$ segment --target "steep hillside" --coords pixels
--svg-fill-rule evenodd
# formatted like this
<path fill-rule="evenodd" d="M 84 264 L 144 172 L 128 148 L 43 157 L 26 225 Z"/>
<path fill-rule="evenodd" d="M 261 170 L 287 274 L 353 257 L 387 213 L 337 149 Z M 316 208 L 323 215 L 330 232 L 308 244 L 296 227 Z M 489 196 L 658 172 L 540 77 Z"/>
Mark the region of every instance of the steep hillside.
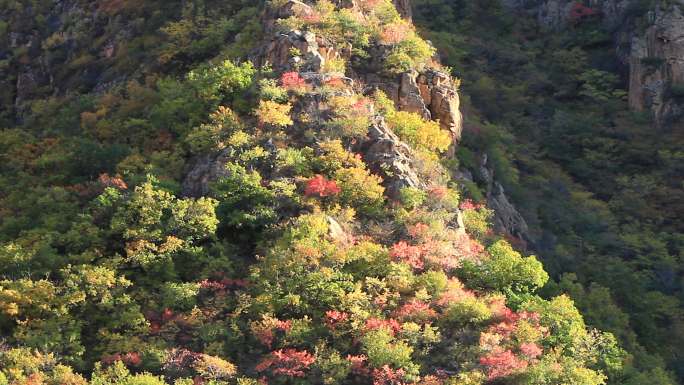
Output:
<path fill-rule="evenodd" d="M 568 295 L 538 296 L 549 277 L 538 260 L 513 249 L 505 232 L 522 219 L 500 187 L 507 182 L 497 174 L 488 182 L 499 190 L 490 198 L 498 213 L 461 195 L 465 192 L 477 200 L 478 188 L 454 155 L 465 151 L 458 81 L 435 58 L 435 49 L 415 32 L 408 3 L 379 0 L 305 3 L 295 0 L 249 5 L 219 1 L 4 1 L 2 10 L 3 129 L 0 134 L 0 385 L 39 384 L 79 385 L 236 384 L 570 384 L 639 383 L 645 376 L 667 384 L 665 372 L 638 372 L 612 334 L 589 328 Z"/>
<path fill-rule="evenodd" d="M 470 171 L 467 197 L 490 203 L 503 190 L 522 217 L 509 232 L 540 256 L 555 282 L 547 286 L 545 293 L 570 293 L 591 325 L 614 332 L 634 358 L 633 364 L 645 370 L 664 366 L 682 376 L 684 372 L 681 357 L 683 315 L 682 222 L 684 196 L 682 187 L 684 130 L 679 114 L 681 99 L 676 94 L 682 72 L 679 31 L 681 6 L 678 2 L 634 1 L 516 1 L 448 2 L 427 0 L 416 2 L 414 19 L 442 54 L 442 58 L 462 79 L 462 100 L 466 118 L 458 156 L 461 166 Z M 638 383 L 659 383 L 655 374 L 634 381 Z"/>

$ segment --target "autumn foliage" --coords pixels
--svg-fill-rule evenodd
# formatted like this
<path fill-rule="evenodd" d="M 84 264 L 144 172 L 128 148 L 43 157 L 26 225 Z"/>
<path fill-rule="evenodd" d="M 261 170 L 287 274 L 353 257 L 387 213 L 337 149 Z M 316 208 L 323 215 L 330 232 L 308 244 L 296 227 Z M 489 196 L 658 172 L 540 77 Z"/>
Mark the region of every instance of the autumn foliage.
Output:
<path fill-rule="evenodd" d="M 516 372 L 524 370 L 528 366 L 527 362 L 517 357 L 514 353 L 509 350 L 492 353 L 481 358 L 479 363 L 487 368 L 487 376 L 489 380 L 510 375 Z"/>
<path fill-rule="evenodd" d="M 569 17 L 572 22 L 578 22 L 582 20 L 600 14 L 596 9 L 586 6 L 580 2 L 576 2 L 572 7 L 569 14 Z"/>
<path fill-rule="evenodd" d="M 301 377 L 305 376 L 305 372 L 315 361 L 315 357 L 305 350 L 287 349 L 282 349 L 273 352 L 256 366 L 255 370 L 259 372 L 270 372 L 273 376 Z"/>
<path fill-rule="evenodd" d="M 306 81 L 302 78 L 298 72 L 290 71 L 292 72 L 286 72 L 282 74 L 280 80 L 282 87 L 283 87 L 289 90 L 303 90 L 306 86 Z"/>
<path fill-rule="evenodd" d="M 568 301 L 555 305 L 534 293 L 547 279 L 535 257 L 524 257 L 491 231 L 489 212 L 483 205 L 460 199 L 462 192 L 453 176 L 457 162 L 443 162 L 439 155 L 454 145 L 452 134 L 428 115 L 394 109 L 394 101 L 379 94 L 370 97 L 356 75 L 342 70 L 361 70 L 377 58 L 363 56 L 384 49 L 383 71 L 396 74 L 423 69 L 433 50 L 387 0 L 361 0 L 353 8 L 323 0 L 293 7 L 309 10 L 302 17 L 274 22 L 277 29 L 292 25 L 317 37 L 320 49 L 336 50 L 349 61 L 335 76 L 311 72 L 307 57 L 294 48 L 288 50 L 292 66 L 256 69 L 247 63 L 180 63 L 180 58 L 210 57 L 179 46 L 194 43 L 195 31 L 224 43 L 237 20 L 190 2 L 180 21 L 165 30 L 178 51 L 178 68 L 195 68 L 184 77 L 149 75 L 143 84 L 109 90 L 105 96 L 78 96 L 69 108 L 75 119 L 49 119 L 52 125 L 74 125 L 75 147 L 62 148 L 67 138 L 39 140 L 15 147 L 19 136 L 34 137 L 36 130 L 0 132 L 0 146 L 18 154 L 4 157 L 7 187 L 22 181 L 1 197 L 0 223 L 10 236 L 0 235 L 0 385 L 220 385 L 247 384 L 480 385 L 548 368 L 561 374 L 573 365 L 551 365 L 566 359 L 600 379 L 601 354 L 585 350 L 610 351 L 611 343 L 594 344 L 580 318 L 567 320 L 575 308 Z M 40 170 L 67 165 L 75 173 L 43 181 Z M 102 10 L 119 15 L 133 1 L 105 1 Z M 398 172 L 405 172 L 417 182 L 393 191 Z M 239 10 L 240 18 L 257 16 L 257 8 Z M 382 139 L 368 138 L 384 120 Z M 428 83 L 435 86 L 444 79 L 434 73 Z M 27 106 L 54 111 L 50 103 Z M 69 363 L 83 372 L 83 377 L 62 365 Z M 216 15 L 221 24 L 208 23 L 208 15 Z M 380 148 L 374 161 L 368 146 Z M 20 174 L 35 175 L 29 184 Z M 32 200 L 19 199 L 31 191 Z M 546 383 L 568 383 L 554 378 Z M 99 136 L 113 143 L 94 141 Z"/>
<path fill-rule="evenodd" d="M 339 194 L 341 190 L 335 181 L 329 180 L 320 174 L 307 181 L 304 194 L 311 197 L 326 197 L 333 196 Z"/>

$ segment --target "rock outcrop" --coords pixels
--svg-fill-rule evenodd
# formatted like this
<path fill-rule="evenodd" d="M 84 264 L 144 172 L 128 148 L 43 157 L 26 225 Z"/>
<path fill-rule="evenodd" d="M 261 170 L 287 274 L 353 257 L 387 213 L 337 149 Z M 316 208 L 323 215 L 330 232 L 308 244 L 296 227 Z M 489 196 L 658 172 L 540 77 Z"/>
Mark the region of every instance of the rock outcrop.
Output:
<path fill-rule="evenodd" d="M 487 201 L 488 207 L 494 211 L 494 229 L 498 232 L 510 235 L 526 243 L 530 241 L 529 227 L 524 218 L 513 204 L 509 200 L 504 189 L 499 183 L 495 182 L 488 193 Z"/>
<path fill-rule="evenodd" d="M 634 1 L 630 0 L 591 0 L 580 2 L 573 0 L 547 0 L 532 2 L 525 0 L 501 0 L 506 7 L 520 11 L 527 12 L 533 15 L 542 26 L 552 29 L 561 29 L 566 27 L 570 24 L 578 22 L 582 17 L 593 16 L 600 17 L 604 25 L 611 29 L 618 27 L 624 20 L 623 18 L 625 13 Z M 584 7 L 578 7 L 582 2 Z"/>
<path fill-rule="evenodd" d="M 270 64 L 274 70 L 282 72 L 292 70 L 317 72 L 324 68 L 325 62 L 343 57 L 348 58 L 351 53 L 338 51 L 329 41 L 310 32 L 295 30 L 284 32 L 277 27 L 276 23 L 277 19 L 285 19 L 289 17 L 304 17 L 311 16 L 314 12 L 311 6 L 297 0 L 290 0 L 281 7 L 274 9 L 268 7 L 262 18 L 266 35 L 269 39 L 252 55 L 252 61 L 259 66 Z"/>
<path fill-rule="evenodd" d="M 315 35 L 310 32 L 303 32 L 298 30 L 294 30 L 286 33 L 275 33 L 271 41 L 266 44 L 255 57 L 255 61 L 258 66 L 262 66 L 268 64 L 276 71 L 287 71 L 298 68 L 305 71 L 312 71 L 316 72 L 321 70 L 325 64 L 326 59 L 319 50 L 319 46 Z M 293 55 L 294 52 L 298 53 Z"/>
<path fill-rule="evenodd" d="M 390 78 L 372 69 L 381 67 L 386 54 L 381 46 L 370 51 L 371 59 L 370 69 L 358 74 L 351 71 L 350 77 L 327 73 L 325 66 L 326 61 L 342 57 L 347 60 L 351 57 L 351 51 L 341 52 L 329 42 L 313 33 L 296 30 L 284 31 L 278 27 L 276 20 L 293 16 L 305 17 L 313 12 L 310 6 L 298 0 L 290 0 L 278 9 L 267 9 L 263 16 L 267 39 L 254 53 L 251 59 L 258 66 L 269 63 L 277 72 L 297 71 L 306 82 L 315 89 L 323 85 L 332 75 L 348 87 L 333 92 L 352 95 L 356 84 L 366 84 L 368 89 L 380 89 L 386 92 L 399 110 L 419 113 L 424 119 L 439 120 L 441 127 L 450 131 L 456 144 L 461 138 L 462 116 L 459 110 L 460 104 L 458 85 L 447 73 L 428 68 L 421 71 L 411 71 Z M 375 115 L 368 131 L 366 139 L 357 144 L 355 150 L 361 153 L 370 170 L 383 178 L 387 197 L 398 200 L 400 191 L 404 187 L 426 188 L 425 182 L 421 180 L 413 166 L 414 159 L 410 147 L 388 128 L 383 118 Z M 209 182 L 226 175 L 223 167 L 227 159 L 220 153 L 212 156 L 206 155 L 196 160 L 188 172 L 183 184 L 183 195 L 198 196 L 207 194 Z M 294 116 L 306 116 L 309 122 L 323 122 L 330 118 L 321 94 L 312 91 L 297 98 L 293 105 Z M 403 17 L 410 19 L 410 3 L 406 0 L 398 0 L 394 2 Z M 295 125 L 306 124 L 295 119 Z M 347 6 L 356 7 L 352 0 Z"/>
<path fill-rule="evenodd" d="M 381 89 L 392 99 L 399 110 L 413 112 L 420 114 L 426 119 L 438 120 L 442 128 L 451 132 L 453 138 L 456 143 L 461 140 L 463 118 L 460 109 L 460 98 L 458 92 L 458 85 L 447 73 L 430 68 L 422 71 L 412 71 L 404 73 L 398 76 L 395 82 L 372 74 L 365 77 L 365 81 L 369 86 Z"/>
<path fill-rule="evenodd" d="M 229 172 L 225 166 L 228 161 L 228 149 L 216 153 L 210 154 L 206 154 L 195 159 L 190 165 L 181 186 L 181 194 L 186 197 L 200 197 L 208 195 L 210 183 L 224 177 L 229 176 Z"/>
<path fill-rule="evenodd" d="M 642 34 L 635 34 L 631 42 L 631 48 L 629 58 L 630 75 L 629 84 L 629 104 L 632 109 L 638 111 L 650 111 L 658 126 L 665 126 L 681 116 L 684 111 L 682 104 L 684 95 L 684 18 L 681 7 L 677 4 L 665 9 L 658 7 L 651 14 L 653 22 Z"/>
<path fill-rule="evenodd" d="M 383 178 L 387 196 L 394 199 L 398 199 L 400 191 L 403 187 L 425 188 L 425 184 L 420 179 L 412 167 L 412 160 L 411 151 L 408 145 L 404 143 L 387 127 L 383 119 L 378 117 L 369 130 L 367 142 L 363 144 L 361 150 L 364 155 L 364 159 L 370 169 L 375 173 Z"/>
<path fill-rule="evenodd" d="M 0 60 L 5 61 L 0 70 L 0 115 L 12 116 L 17 121 L 21 121 L 25 113 L 30 110 L 29 102 L 36 99 L 65 94 L 73 91 L 77 83 L 79 92 L 101 92 L 125 81 L 128 74 L 121 71 L 112 70 L 109 66 L 114 62 L 121 46 L 125 46 L 138 32 L 135 26 L 139 21 L 109 14 L 102 2 L 83 2 L 76 0 L 56 0 L 39 4 L 10 6 L 0 9 L 0 20 L 8 22 L 9 29 L 0 41 Z M 113 22 L 117 28 L 111 28 Z"/>
<path fill-rule="evenodd" d="M 479 175 L 483 180 L 486 186 L 487 206 L 494 211 L 493 221 L 494 229 L 498 232 L 515 238 L 523 242 L 521 246 L 525 246 L 533 241 L 527 222 L 507 196 L 503 187 L 496 179 L 493 170 L 488 167 L 488 159 L 485 154 L 480 160 Z M 472 176 L 466 172 L 462 172 L 457 178 L 465 179 L 472 182 Z"/>

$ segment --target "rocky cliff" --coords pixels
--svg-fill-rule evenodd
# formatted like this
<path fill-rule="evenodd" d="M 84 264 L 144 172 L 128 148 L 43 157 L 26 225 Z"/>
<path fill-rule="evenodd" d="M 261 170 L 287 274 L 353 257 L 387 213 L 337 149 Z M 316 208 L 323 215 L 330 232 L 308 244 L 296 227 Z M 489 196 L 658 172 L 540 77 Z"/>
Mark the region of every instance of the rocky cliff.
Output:
<path fill-rule="evenodd" d="M 611 28 L 619 26 L 623 21 L 624 14 L 629 8 L 633 1 L 629 0 L 591 0 L 582 2 L 574 0 L 548 0 L 540 1 L 518 0 L 501 0 L 507 7 L 524 11 L 533 14 L 540 24 L 546 27 L 558 30 L 572 25 L 578 22 L 582 19 L 596 17 L 601 19 L 603 24 Z"/>
<path fill-rule="evenodd" d="M 674 4 L 667 7 L 657 7 L 648 14 L 650 25 L 643 31 L 632 34 L 630 54 L 628 59 L 629 71 L 629 103 L 631 108 L 637 111 L 651 111 L 659 127 L 671 124 L 681 116 L 683 111 L 684 85 L 684 19 L 681 5 Z"/>

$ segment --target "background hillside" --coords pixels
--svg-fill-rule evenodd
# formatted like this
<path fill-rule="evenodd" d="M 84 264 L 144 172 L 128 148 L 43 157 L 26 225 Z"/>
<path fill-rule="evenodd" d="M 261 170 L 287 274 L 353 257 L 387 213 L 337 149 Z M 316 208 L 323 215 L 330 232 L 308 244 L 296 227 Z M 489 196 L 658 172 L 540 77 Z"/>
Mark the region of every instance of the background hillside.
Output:
<path fill-rule="evenodd" d="M 677 1 L 516 1 L 372 0 L 331 2 L 182 0 L 176 1 L 0 0 L 0 385 L 292 384 L 674 384 L 684 376 L 682 293 L 682 109 L 684 20 Z"/>

